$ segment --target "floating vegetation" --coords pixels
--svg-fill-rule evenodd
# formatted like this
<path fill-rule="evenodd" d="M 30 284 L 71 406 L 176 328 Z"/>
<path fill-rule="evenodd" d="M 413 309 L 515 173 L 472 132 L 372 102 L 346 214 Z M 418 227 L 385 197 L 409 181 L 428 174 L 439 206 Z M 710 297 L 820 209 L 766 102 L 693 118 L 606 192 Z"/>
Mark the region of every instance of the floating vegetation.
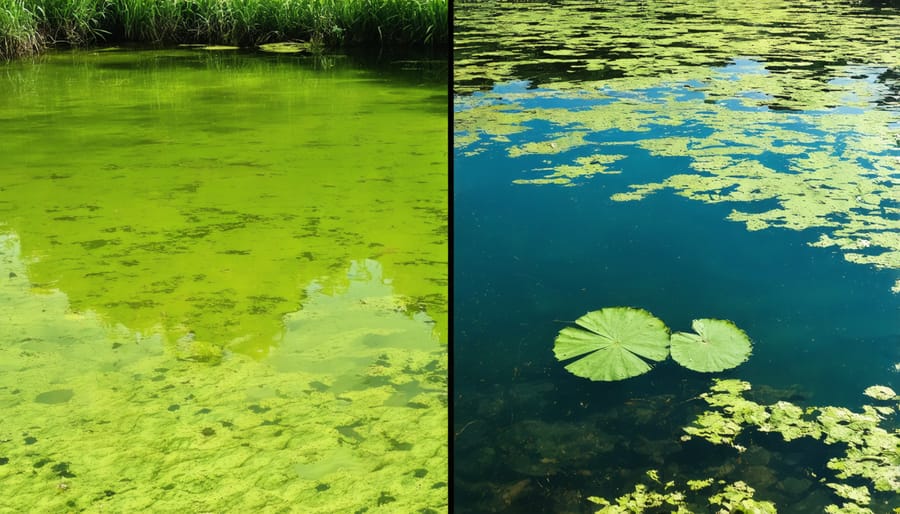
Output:
<path fill-rule="evenodd" d="M 212 367 L 169 352 L 163 332 L 140 333 L 109 323 L 89 311 L 74 317 L 66 295 L 59 291 L 36 295 L 28 287 L 27 264 L 20 259 L 18 238 L 0 234 L 0 333 L 0 403 L 5 417 L 0 432 L 0 467 L 4 474 L 4 508 L 18 512 L 37 511 L 180 512 L 193 509 L 212 512 L 256 512 L 271 509 L 289 510 L 299 503 L 308 512 L 356 512 L 388 503 L 399 512 L 439 511 L 447 503 L 447 380 L 447 354 L 432 337 L 430 324 L 391 309 L 386 298 L 396 295 L 374 261 L 354 263 L 354 277 L 343 291 L 323 292 L 317 283 L 309 284 L 303 308 L 289 316 L 283 343 L 271 358 L 256 361 L 238 353 Z"/>
<path fill-rule="evenodd" d="M 893 114 L 877 109 L 844 110 L 839 86 L 835 86 L 829 105 L 821 110 L 793 111 L 788 115 L 759 106 L 753 97 L 736 97 L 733 102 L 710 102 L 709 87 L 722 81 L 710 81 L 690 88 L 691 94 L 679 95 L 688 84 L 661 83 L 630 91 L 586 83 L 581 91 L 539 89 L 514 95 L 500 92 L 457 98 L 456 147 L 467 153 L 478 153 L 480 145 L 505 144 L 511 158 L 534 154 L 556 157 L 546 165 L 525 172 L 541 176 L 514 180 L 520 184 L 579 185 L 611 172 L 633 177 L 643 173 L 628 163 L 636 157 L 623 158 L 623 151 L 630 149 L 632 157 L 647 154 L 658 159 L 657 172 L 669 176 L 661 181 L 633 184 L 627 190 L 611 194 L 614 201 L 638 201 L 664 189 L 704 203 L 727 203 L 734 206 L 727 219 L 744 223 L 749 231 L 780 227 L 795 230 L 815 229 L 822 234 L 809 242 L 810 246 L 839 248 L 848 261 L 892 269 L 900 268 L 900 212 L 893 189 L 897 184 L 892 172 L 900 155 L 891 132 Z M 574 137 L 564 145 L 559 142 L 564 136 L 554 132 L 545 140 L 527 141 L 534 120 L 544 120 Z M 587 103 L 581 108 L 543 107 L 547 102 L 564 100 Z M 666 158 L 686 157 L 688 170 L 678 167 L 666 172 Z M 753 206 L 755 202 L 774 201 L 773 207 L 761 211 Z M 757 127 L 745 132 L 735 127 Z M 748 82 L 747 88 L 762 87 Z M 591 104 L 591 98 L 605 101 Z M 630 136 L 623 142 L 621 132 Z"/>
<path fill-rule="evenodd" d="M 282 42 L 278 43 L 271 43 L 259 45 L 258 49 L 264 52 L 293 54 L 310 52 L 311 48 L 310 43 L 300 42 Z"/>
<path fill-rule="evenodd" d="M 752 349 L 750 340 L 746 333 L 729 321 L 710 319 L 693 320 L 692 327 L 696 333 L 675 332 L 671 337 L 671 352 L 673 360 L 685 367 L 694 371 L 707 372 L 717 372 L 736 367 L 748 359 Z"/>
<path fill-rule="evenodd" d="M 888 408 L 865 405 L 861 414 L 842 407 L 829 406 L 801 408 L 783 400 L 771 405 L 763 405 L 744 398 L 743 394 L 750 389 L 750 384 L 739 380 L 716 380 L 710 392 L 702 394 L 701 398 L 714 408 L 698 416 L 684 431 L 688 434 L 685 438 L 699 437 L 715 444 L 728 444 L 743 452 L 747 449 L 735 442 L 736 437 L 749 427 L 763 432 L 778 433 L 787 442 L 804 437 L 821 440 L 826 444 L 843 444 L 846 448 L 845 454 L 828 460 L 827 467 L 837 472 L 836 477 L 841 479 L 860 478 L 868 480 L 877 491 L 900 492 L 900 428 L 891 430 L 881 426 L 900 406 L 900 402 Z"/>
<path fill-rule="evenodd" d="M 239 50 L 241 47 L 226 45 L 206 45 L 199 47 L 203 50 L 212 51 L 230 51 Z"/>
<path fill-rule="evenodd" d="M 136 52 L 68 52 L 43 56 L 44 66 L 12 63 L 4 80 L 12 94 L 0 99 L 0 117 L 23 128 L 0 140 L 0 153 L 11 155 L 0 164 L 0 188 L 7 199 L 4 222 L 19 235 L 34 287 L 66 291 L 75 312 L 88 311 L 137 331 L 150 332 L 162 327 L 182 358 L 215 364 L 230 351 L 261 357 L 278 344 L 283 332 L 283 315 L 296 309 L 303 298 L 302 284 L 328 276 L 322 287 L 340 287 L 348 261 L 376 257 L 400 293 L 410 298 L 428 298 L 427 304 L 409 305 L 407 316 L 425 310 L 446 339 L 447 238 L 431 234 L 447 226 L 446 165 L 446 112 L 432 112 L 433 97 L 446 90 L 446 84 L 405 82 L 406 72 L 385 81 L 362 80 L 372 73 L 345 61 L 323 73 L 310 63 L 271 61 L 245 52 L 168 49 Z M 72 108 L 48 111 L 52 98 L 65 98 Z M 264 90 L 272 102 L 254 102 L 253 95 Z M 386 116 L 397 122 L 397 127 L 374 123 Z M 350 200 L 357 208 L 340 210 L 333 207 Z M 403 102 L 385 104 L 384 96 L 403 98 Z M 103 123 L 87 122 L 100 114 L 109 119 Z M 263 123 L 268 128 L 257 136 L 250 135 Z M 90 141 L 95 151 L 78 152 Z M 385 153 L 385 147 L 404 149 Z M 195 340 L 181 340 L 192 332 Z"/>
<path fill-rule="evenodd" d="M 551 184 L 570 185 L 574 180 L 588 178 L 598 174 L 618 174 L 622 171 L 611 170 L 608 165 L 625 158 L 625 155 L 608 155 L 598 154 L 590 156 L 576 158 L 574 165 L 562 164 L 548 169 L 553 171 L 542 178 L 524 179 L 517 179 L 512 182 L 519 184 Z M 537 169 L 533 171 L 543 171 L 546 169 Z"/>
<path fill-rule="evenodd" d="M 724 93 L 715 98 L 727 98 L 741 91 L 741 73 L 754 75 L 753 79 L 769 83 L 767 100 L 784 108 L 809 105 L 827 91 L 830 74 L 846 63 L 882 63 L 894 67 L 898 62 L 895 43 L 888 35 L 900 32 L 900 21 L 892 8 L 876 9 L 836 0 L 787 2 L 768 0 L 736 8 L 693 2 L 641 4 L 624 3 L 598 10 L 593 2 L 578 0 L 559 2 L 461 2 L 454 11 L 455 89 L 460 95 L 490 89 L 491 85 L 525 79 L 540 87 L 579 89 L 579 83 L 617 83 L 629 86 L 659 81 L 660 76 L 672 81 L 695 79 L 702 73 L 720 73 L 729 80 L 706 88 Z M 719 67 L 737 56 L 762 57 L 773 64 L 771 71 L 745 66 L 719 71 Z M 785 29 L 785 20 L 790 20 L 790 29 Z"/>
<path fill-rule="evenodd" d="M 462 278 L 465 289 L 481 300 L 462 307 L 460 336 L 493 341 L 491 326 L 524 325 L 515 355 L 504 355 L 517 341 L 504 329 L 492 359 L 487 347 L 458 356 L 472 366 L 461 373 L 485 399 L 456 409 L 471 425 L 463 438 L 483 440 L 457 453 L 478 462 L 459 471 L 465 512 L 578 512 L 561 498 L 595 484 L 605 497 L 604 512 L 775 512 L 823 512 L 886 512 L 897 508 L 896 492 L 880 490 L 858 470 L 844 479 L 825 465 L 849 446 L 889 447 L 879 431 L 862 429 L 881 415 L 880 427 L 892 433 L 895 400 L 870 400 L 871 410 L 808 408 L 808 397 L 846 394 L 840 384 L 846 375 L 882 377 L 897 360 L 893 338 L 882 346 L 850 322 L 816 325 L 825 309 L 801 327 L 785 320 L 806 315 L 802 308 L 781 309 L 821 291 L 824 306 L 862 305 L 884 294 L 854 288 L 833 269 L 849 269 L 831 255 L 884 271 L 851 270 L 859 276 L 893 277 L 900 266 L 900 209 L 897 201 L 899 46 L 886 35 L 900 31 L 900 18 L 892 7 L 836 1 L 762 1 L 746 8 L 706 2 L 599 3 L 585 0 L 456 3 L 454 36 L 455 76 L 454 140 L 461 218 L 477 227 L 478 245 L 462 246 L 462 258 L 476 270 Z M 499 400 L 522 381 L 525 361 L 547 365 L 530 347 L 546 348 L 547 334 L 530 326 L 536 314 L 588 298 L 619 298 L 684 314 L 685 307 L 669 297 L 676 283 L 700 287 L 706 305 L 738 305 L 741 325 L 762 311 L 779 313 L 756 325 L 785 339 L 756 351 L 767 356 L 744 370 L 756 376 L 798 382 L 785 394 L 743 394 L 744 383 L 731 383 L 729 396 L 699 415 L 692 386 L 699 377 L 678 373 L 685 403 L 676 410 L 657 394 L 677 390 L 662 374 L 610 385 L 578 383 L 534 399 L 535 406 Z M 545 480 L 529 480 L 500 464 L 507 455 L 491 451 L 507 442 L 502 432 L 512 417 L 563 418 L 586 421 L 613 433 L 618 449 L 596 460 L 587 479 L 560 454 Z M 624 339 L 612 350 L 604 330 L 588 329 L 577 322 L 553 345 L 557 360 L 580 376 L 614 377 L 643 373 L 660 361 L 645 357 Z M 709 249 L 732 244 L 741 255 L 788 255 L 783 261 L 714 259 Z M 815 275 L 814 289 L 794 290 L 777 276 L 797 272 Z M 702 341 L 711 327 L 695 328 L 695 334 L 679 338 L 685 349 L 715 345 Z M 630 278 L 649 269 L 658 277 L 677 269 L 682 280 L 634 282 Z M 759 280 L 754 297 L 718 281 L 725 274 L 739 284 Z M 674 451 L 652 433 L 668 421 L 679 427 L 671 436 Z M 712 372 L 727 365 L 691 355 L 684 362 Z M 673 411 L 700 420 L 690 427 L 697 435 L 679 431 L 688 421 L 668 417 Z M 891 331 L 896 325 L 880 314 L 871 332 Z M 739 223 L 706 225 L 702 212 Z M 748 340 L 732 359 L 742 363 L 750 355 Z M 662 466 L 656 476 L 639 477 L 647 464 Z M 674 360 L 678 360 L 674 335 L 668 344 Z M 511 380 L 502 360 L 514 361 Z M 798 267 L 800 262 L 815 262 L 815 270 Z M 712 448 L 699 434 L 724 446 Z M 847 358 L 850 343 L 860 352 Z M 527 334 L 542 333 L 537 344 Z M 840 333 L 854 334 L 838 343 Z"/>
<path fill-rule="evenodd" d="M 835 406 L 801 408 L 783 401 L 770 405 L 761 405 L 742 397 L 751 387 L 749 383 L 738 380 L 716 380 L 708 393 L 699 396 L 714 408 L 699 415 L 692 424 L 684 429 L 689 435 L 682 440 L 699 437 L 715 444 L 729 444 L 742 453 L 749 449 L 734 443 L 734 439 L 745 429 L 754 428 L 759 431 L 780 433 L 788 443 L 799 437 L 819 438 L 826 444 L 841 444 L 845 454 L 828 460 L 827 467 L 836 472 L 833 477 L 818 477 L 840 500 L 840 504 L 831 504 L 824 508 L 827 513 L 872 513 L 873 492 L 900 494 L 900 429 L 888 430 L 881 426 L 887 418 L 874 414 L 871 406 L 864 406 L 862 414 Z M 658 470 L 648 470 L 644 483 L 637 483 L 631 491 L 612 500 L 594 496 L 586 499 L 602 507 L 596 513 L 704 512 L 712 508 L 725 512 L 776 513 L 776 503 L 755 499 L 756 490 L 744 481 L 730 481 L 712 477 L 689 479 L 680 486 L 674 479 L 663 483 Z M 860 484 L 859 479 L 867 479 L 871 485 Z"/>
<path fill-rule="evenodd" d="M 657 318 L 645 310 L 626 307 L 611 307 L 588 313 L 575 321 L 582 329 L 567 327 L 561 330 L 555 341 L 554 354 L 559 361 L 582 357 L 567 365 L 566 369 L 577 376 L 602 381 L 616 381 L 644 374 L 652 368 L 647 361 L 657 362 L 667 359 L 671 340 L 672 360 L 691 370 L 702 372 L 715 372 L 736 367 L 747 360 L 752 350 L 751 341 L 744 332 L 729 321 L 710 319 L 693 320 L 694 333 L 677 332 L 670 337 L 668 328 Z"/>
<path fill-rule="evenodd" d="M 566 327 L 559 333 L 554 346 L 554 354 L 558 360 L 566 360 L 579 356 L 583 357 L 566 366 L 567 370 L 576 375 L 594 380 L 612 381 L 625 379 L 645 373 L 652 368 L 644 359 L 652 361 L 663 361 L 668 355 L 669 333 L 664 323 L 645 310 L 623 307 L 614 307 L 591 312 L 577 319 L 575 323 L 586 330 Z"/>
<path fill-rule="evenodd" d="M 775 506 L 772 502 L 756 500 L 754 496 L 756 491 L 743 481 L 728 483 L 723 480 L 716 481 L 711 478 L 687 481 L 687 491 L 676 487 L 675 481 L 670 481 L 663 484 L 659 481 L 657 470 L 651 470 L 646 473 L 656 484 L 636 484 L 631 492 L 618 497 L 613 501 L 594 496 L 586 499 L 602 507 L 595 514 L 635 514 L 664 512 L 678 514 L 688 514 L 705 511 L 715 505 L 719 512 L 736 513 L 773 514 L 777 512 Z M 692 491 L 711 488 L 719 491 L 707 497 L 707 505 L 696 505 L 689 501 Z"/>
<path fill-rule="evenodd" d="M 887 400 L 898 399 L 898 396 L 892 388 L 885 386 L 876 385 L 868 387 L 864 392 L 865 395 L 878 400 Z"/>
<path fill-rule="evenodd" d="M 598 12 L 589 2 L 568 1 L 558 5 L 464 3 L 458 11 L 456 82 L 455 146 L 463 156 L 477 154 L 490 147 L 504 147 L 511 158 L 521 159 L 523 177 L 514 179 L 516 184 L 549 184 L 570 187 L 607 180 L 612 173 L 632 183 L 608 195 L 614 201 L 639 201 L 664 190 L 703 203 L 724 203 L 733 208 L 727 219 L 745 224 L 748 231 L 775 228 L 810 231 L 808 245 L 838 249 L 849 262 L 900 270 L 900 209 L 897 202 L 895 169 L 900 156 L 896 101 L 898 51 L 885 53 L 878 34 L 900 31 L 900 16 L 869 16 L 868 10 L 835 2 L 767 2 L 726 14 L 693 2 L 674 5 L 622 5 Z M 789 12 L 793 31 L 777 30 L 779 16 Z M 761 42 L 759 30 L 776 32 L 779 37 Z M 824 19 L 834 20 L 835 30 L 819 31 Z M 805 30 L 822 35 L 815 38 L 801 37 Z M 528 156 L 546 157 L 538 166 Z M 805 54 L 810 62 L 796 62 Z M 900 279 L 891 290 L 900 291 Z"/>

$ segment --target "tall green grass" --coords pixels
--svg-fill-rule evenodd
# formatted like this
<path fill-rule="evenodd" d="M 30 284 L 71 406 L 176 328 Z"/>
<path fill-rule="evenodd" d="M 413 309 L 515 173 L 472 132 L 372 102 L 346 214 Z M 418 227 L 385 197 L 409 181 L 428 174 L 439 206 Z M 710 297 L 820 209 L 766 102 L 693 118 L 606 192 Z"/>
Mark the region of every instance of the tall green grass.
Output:
<path fill-rule="evenodd" d="M 326 46 L 365 44 L 416 46 L 446 46 L 449 38 L 448 0 L 0 0 L 0 58 L 10 58 L 33 53 L 46 46 L 55 44 L 86 45 L 104 41 L 108 43 L 125 41 L 155 43 L 211 43 L 249 46 L 283 40 L 310 40 Z"/>
<path fill-rule="evenodd" d="M 38 35 L 49 43 L 63 42 L 73 45 L 79 45 L 91 42 L 105 32 L 101 28 L 107 0 L 32 0 L 33 9 L 37 23 Z"/>
<path fill-rule="evenodd" d="M 37 22 L 33 13 L 26 8 L 23 0 L 0 0 L 0 57 L 12 58 L 37 52 L 41 47 L 41 42 L 37 30 Z"/>

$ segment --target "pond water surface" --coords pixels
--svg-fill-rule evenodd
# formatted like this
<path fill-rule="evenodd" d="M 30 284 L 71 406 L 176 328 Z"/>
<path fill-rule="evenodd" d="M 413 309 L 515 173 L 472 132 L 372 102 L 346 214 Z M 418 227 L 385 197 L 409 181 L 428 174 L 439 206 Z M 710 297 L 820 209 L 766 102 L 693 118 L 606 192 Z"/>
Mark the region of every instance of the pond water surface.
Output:
<path fill-rule="evenodd" d="M 900 386 L 900 37 L 899 11 L 842 2 L 633 2 L 609 4 L 562 2 L 463 2 L 457 6 L 455 38 L 454 285 L 454 496 L 459 512 L 595 512 L 589 495 L 615 499 L 638 486 L 670 491 L 685 489 L 686 480 L 740 481 L 756 490 L 755 499 L 774 503 L 779 512 L 822 512 L 828 506 L 852 502 L 836 482 L 867 488 L 871 512 L 889 512 L 898 505 L 900 454 L 895 401 L 876 416 L 889 441 L 878 455 L 880 482 L 859 474 L 841 477 L 829 461 L 852 452 L 853 444 L 825 444 L 810 437 L 790 440 L 747 427 L 732 448 L 687 438 L 684 429 L 707 407 L 698 397 L 719 377 L 751 382 L 753 399 L 765 405 L 785 400 L 805 408 L 810 420 L 822 405 L 858 410 L 873 401 L 862 394 L 869 385 Z M 689 331 L 694 318 L 730 319 L 748 334 L 755 345 L 749 360 L 737 368 L 714 374 L 695 373 L 666 360 L 645 375 L 619 382 L 592 382 L 568 373 L 552 353 L 556 334 L 586 312 L 616 305 L 647 309 L 676 331 Z M 713 492 L 688 492 L 687 509 L 715 513 L 722 505 L 708 502 Z"/>
<path fill-rule="evenodd" d="M 442 511 L 447 502 L 447 103 L 446 62 L 397 57 L 370 61 L 341 56 L 301 56 L 180 48 L 167 50 L 63 52 L 0 67 L 0 275 L 0 410 L 0 480 L 3 484 L 1 512 L 288 512 Z"/>

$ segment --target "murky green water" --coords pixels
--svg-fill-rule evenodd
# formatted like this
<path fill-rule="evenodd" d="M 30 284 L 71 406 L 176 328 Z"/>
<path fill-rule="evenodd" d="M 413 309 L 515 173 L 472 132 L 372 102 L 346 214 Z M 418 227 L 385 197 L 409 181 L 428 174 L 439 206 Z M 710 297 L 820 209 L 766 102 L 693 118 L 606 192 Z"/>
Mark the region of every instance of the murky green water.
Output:
<path fill-rule="evenodd" d="M 301 57 L 178 49 L 174 50 L 63 53 L 0 67 L 0 230 L 3 234 L 0 291 L 0 404 L 5 415 L 0 434 L 0 478 L 8 511 L 248 512 L 285 510 L 303 505 L 303 512 L 352 512 L 379 507 L 404 512 L 439 510 L 446 504 L 447 140 L 445 65 L 429 61 L 362 64 L 340 56 Z"/>

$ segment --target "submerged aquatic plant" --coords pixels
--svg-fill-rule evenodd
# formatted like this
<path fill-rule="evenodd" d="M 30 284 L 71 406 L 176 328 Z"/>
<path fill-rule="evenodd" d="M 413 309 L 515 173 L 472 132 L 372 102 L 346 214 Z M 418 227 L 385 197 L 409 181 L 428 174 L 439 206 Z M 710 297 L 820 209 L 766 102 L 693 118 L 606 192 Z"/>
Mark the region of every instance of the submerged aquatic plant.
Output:
<path fill-rule="evenodd" d="M 590 312 L 575 321 L 582 329 L 566 326 L 555 339 L 554 354 L 559 361 L 582 357 L 564 367 L 577 376 L 600 381 L 617 381 L 643 374 L 652 369 L 648 361 L 655 362 L 663 361 L 668 357 L 670 342 L 673 360 L 691 370 L 702 372 L 715 372 L 736 367 L 748 359 L 752 349 L 749 337 L 730 321 L 707 319 L 695 319 L 692 326 L 697 333 L 678 332 L 670 336 L 664 323 L 645 310 L 626 307 L 612 307 Z"/>

